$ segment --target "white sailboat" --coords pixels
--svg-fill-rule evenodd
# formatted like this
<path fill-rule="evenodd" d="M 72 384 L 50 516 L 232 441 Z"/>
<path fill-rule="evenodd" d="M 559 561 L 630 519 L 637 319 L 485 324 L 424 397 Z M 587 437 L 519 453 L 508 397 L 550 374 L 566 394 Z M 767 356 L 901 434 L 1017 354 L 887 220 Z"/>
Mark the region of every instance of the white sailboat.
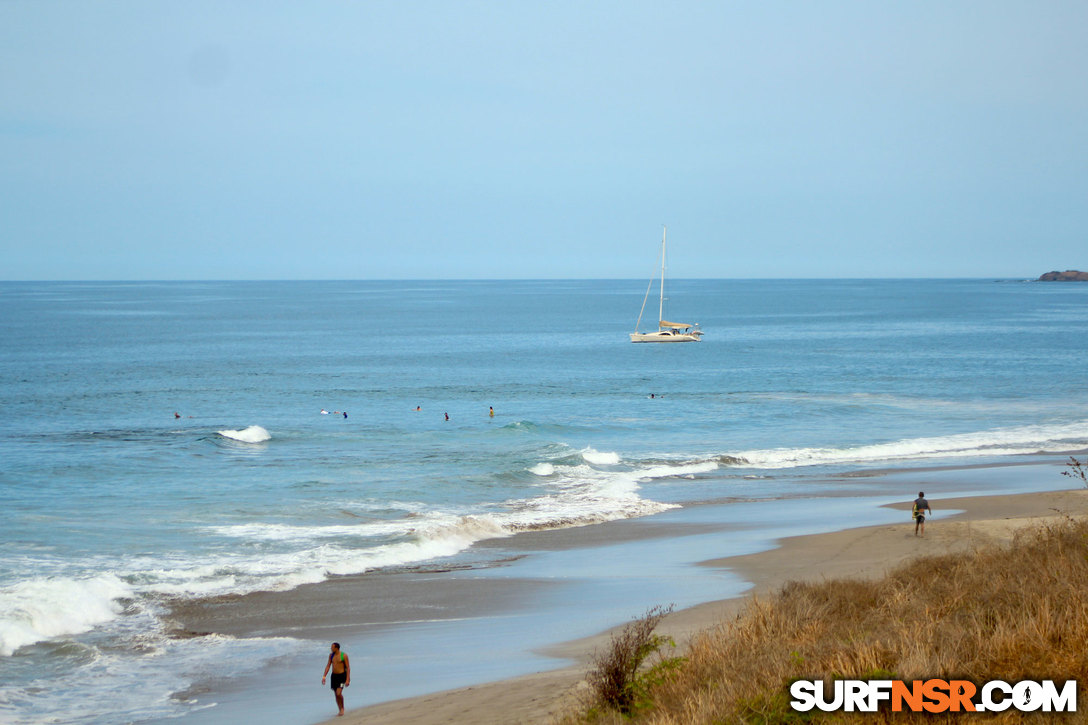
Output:
<path fill-rule="evenodd" d="M 649 283 L 636 325 L 636 331 L 630 334 L 631 343 L 664 342 L 691 342 L 700 341 L 703 334 L 698 328 L 698 324 L 677 323 L 664 320 L 663 313 L 666 239 L 667 227 L 663 227 L 661 258 L 660 292 L 659 305 L 659 322 L 657 331 L 642 333 L 638 331 L 652 285 L 653 279 Z"/>

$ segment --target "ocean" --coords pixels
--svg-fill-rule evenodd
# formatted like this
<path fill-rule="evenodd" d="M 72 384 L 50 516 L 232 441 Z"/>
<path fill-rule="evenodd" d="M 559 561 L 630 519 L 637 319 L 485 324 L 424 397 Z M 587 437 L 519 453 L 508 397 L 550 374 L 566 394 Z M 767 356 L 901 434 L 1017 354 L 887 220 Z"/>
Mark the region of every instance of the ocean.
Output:
<path fill-rule="evenodd" d="M 673 515 L 708 503 L 736 513 L 765 500 L 788 506 L 858 495 L 879 471 L 1053 460 L 1088 447 L 1088 284 L 971 280 L 670 280 L 668 318 L 702 324 L 703 342 L 677 345 L 630 344 L 646 283 L 637 281 L 537 281 L 0 283 L 0 723 L 207 721 L 216 697 L 178 696 L 225 669 L 235 678 L 263 670 L 313 644 L 293 637 L 177 637 L 169 613 L 180 603 L 261 591 L 282 591 L 344 575 L 408 573 L 427 566 L 487 568 L 510 553 L 494 544 L 535 532 Z M 1070 487 L 1055 471 L 1052 489 Z"/>

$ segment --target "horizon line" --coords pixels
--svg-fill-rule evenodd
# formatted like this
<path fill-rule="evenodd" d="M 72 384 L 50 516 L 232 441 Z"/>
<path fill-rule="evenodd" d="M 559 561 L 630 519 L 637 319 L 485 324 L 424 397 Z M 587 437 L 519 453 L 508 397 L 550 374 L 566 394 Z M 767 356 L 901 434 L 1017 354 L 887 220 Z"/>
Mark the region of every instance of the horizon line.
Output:
<path fill-rule="evenodd" d="M 363 278 L 313 278 L 56 278 L 0 279 L 0 284 L 65 283 L 79 284 L 100 283 L 123 284 L 156 283 L 225 283 L 229 282 L 252 283 L 287 282 L 291 283 L 314 282 L 525 282 L 572 281 L 644 281 L 646 278 L 628 277 L 469 277 L 385 277 Z M 1038 277 L 989 275 L 991 276 L 930 276 L 878 277 L 856 276 L 832 277 L 670 277 L 671 282 L 682 281 L 905 281 L 950 280 L 1035 281 L 1040 281 Z"/>

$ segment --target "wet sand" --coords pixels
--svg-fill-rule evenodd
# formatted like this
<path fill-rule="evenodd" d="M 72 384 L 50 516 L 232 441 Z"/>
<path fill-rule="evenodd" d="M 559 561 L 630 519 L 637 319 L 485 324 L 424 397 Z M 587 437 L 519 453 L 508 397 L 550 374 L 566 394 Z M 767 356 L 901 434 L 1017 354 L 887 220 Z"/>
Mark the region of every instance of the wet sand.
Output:
<path fill-rule="evenodd" d="M 704 561 L 703 566 L 733 569 L 755 584 L 753 594 L 771 593 L 787 581 L 880 576 L 902 562 L 919 555 L 964 552 L 983 545 L 1009 541 L 1018 529 L 1054 516 L 1088 516 L 1088 489 L 1065 491 L 931 500 L 936 509 L 923 537 L 916 537 L 909 517 L 910 503 L 892 505 L 903 512 L 902 522 L 782 539 L 777 548 L 759 553 Z M 554 647 L 554 653 L 573 658 L 576 664 L 557 670 L 361 708 L 329 721 L 362 725 L 436 725 L 440 723 L 547 723 L 577 705 L 586 688 L 582 680 L 593 651 L 607 642 L 608 631 L 599 635 Z M 660 629 L 682 643 L 693 633 L 712 626 L 743 608 L 748 596 L 697 605 L 672 614 Z M 962 510 L 958 514 L 944 515 L 941 511 Z"/>
<path fill-rule="evenodd" d="M 184 623 L 183 634 L 198 635 L 211 632 L 238 637 L 287 636 L 304 639 L 325 640 L 330 633 L 352 628 L 363 622 L 372 627 L 391 626 L 414 621 L 426 621 L 440 612 L 447 619 L 493 614 L 537 596 L 548 583 L 534 580 L 469 579 L 441 576 L 445 571 L 434 570 L 411 573 L 384 573 L 339 577 L 281 592 L 260 592 L 185 602 L 174 608 L 174 618 Z"/>

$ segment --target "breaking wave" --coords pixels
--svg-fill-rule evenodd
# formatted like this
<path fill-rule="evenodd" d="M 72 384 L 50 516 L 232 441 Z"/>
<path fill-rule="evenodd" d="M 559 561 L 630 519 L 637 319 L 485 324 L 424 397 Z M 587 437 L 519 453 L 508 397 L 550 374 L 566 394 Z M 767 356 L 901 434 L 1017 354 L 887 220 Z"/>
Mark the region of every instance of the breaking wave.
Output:
<path fill-rule="evenodd" d="M 94 577 L 82 578 L 49 577 L 25 580 L 0 589 L 0 655 L 9 656 L 21 646 L 60 636 L 80 634 L 119 616 L 123 610 L 120 600 L 132 597 L 134 593 L 131 587 L 112 574 L 103 574 Z"/>
<path fill-rule="evenodd" d="M 218 435 L 236 441 L 246 443 L 259 443 L 267 441 L 272 438 L 271 434 L 264 428 L 258 425 L 253 425 L 241 430 L 222 430 L 218 431 Z"/>
<path fill-rule="evenodd" d="M 1062 424 L 1022 426 L 935 437 L 926 437 L 849 447 L 809 447 L 751 450 L 721 456 L 715 459 L 725 465 L 741 468 L 781 469 L 821 465 L 844 465 L 942 458 L 984 457 L 1059 453 L 1088 447 L 1088 420 Z"/>
<path fill-rule="evenodd" d="M 392 519 L 365 517 L 354 523 L 319 524 L 256 522 L 207 526 L 204 531 L 212 545 L 198 556 L 179 553 L 86 562 L 86 568 L 113 573 L 83 578 L 59 575 L 26 581 L 0 590 L 0 655 L 10 655 L 21 646 L 65 635 L 75 635 L 124 616 L 127 606 L 147 599 L 195 598 L 292 588 L 336 576 L 400 567 L 453 556 L 482 540 L 511 536 L 520 532 L 574 527 L 649 515 L 678 507 L 640 497 L 640 483 L 648 480 L 692 475 L 717 469 L 717 462 L 654 462 L 625 465 L 618 454 L 587 449 L 577 455 L 540 462 L 530 469 L 541 478 L 533 486 L 540 494 L 478 505 L 474 511 L 437 510 L 412 504 Z M 248 437 L 257 441 L 261 436 L 253 426 Z"/>
<path fill-rule="evenodd" d="M 620 463 L 620 458 L 618 454 L 614 452 L 600 452 L 590 447 L 581 450 L 581 457 L 588 463 L 598 465 L 615 465 Z"/>

